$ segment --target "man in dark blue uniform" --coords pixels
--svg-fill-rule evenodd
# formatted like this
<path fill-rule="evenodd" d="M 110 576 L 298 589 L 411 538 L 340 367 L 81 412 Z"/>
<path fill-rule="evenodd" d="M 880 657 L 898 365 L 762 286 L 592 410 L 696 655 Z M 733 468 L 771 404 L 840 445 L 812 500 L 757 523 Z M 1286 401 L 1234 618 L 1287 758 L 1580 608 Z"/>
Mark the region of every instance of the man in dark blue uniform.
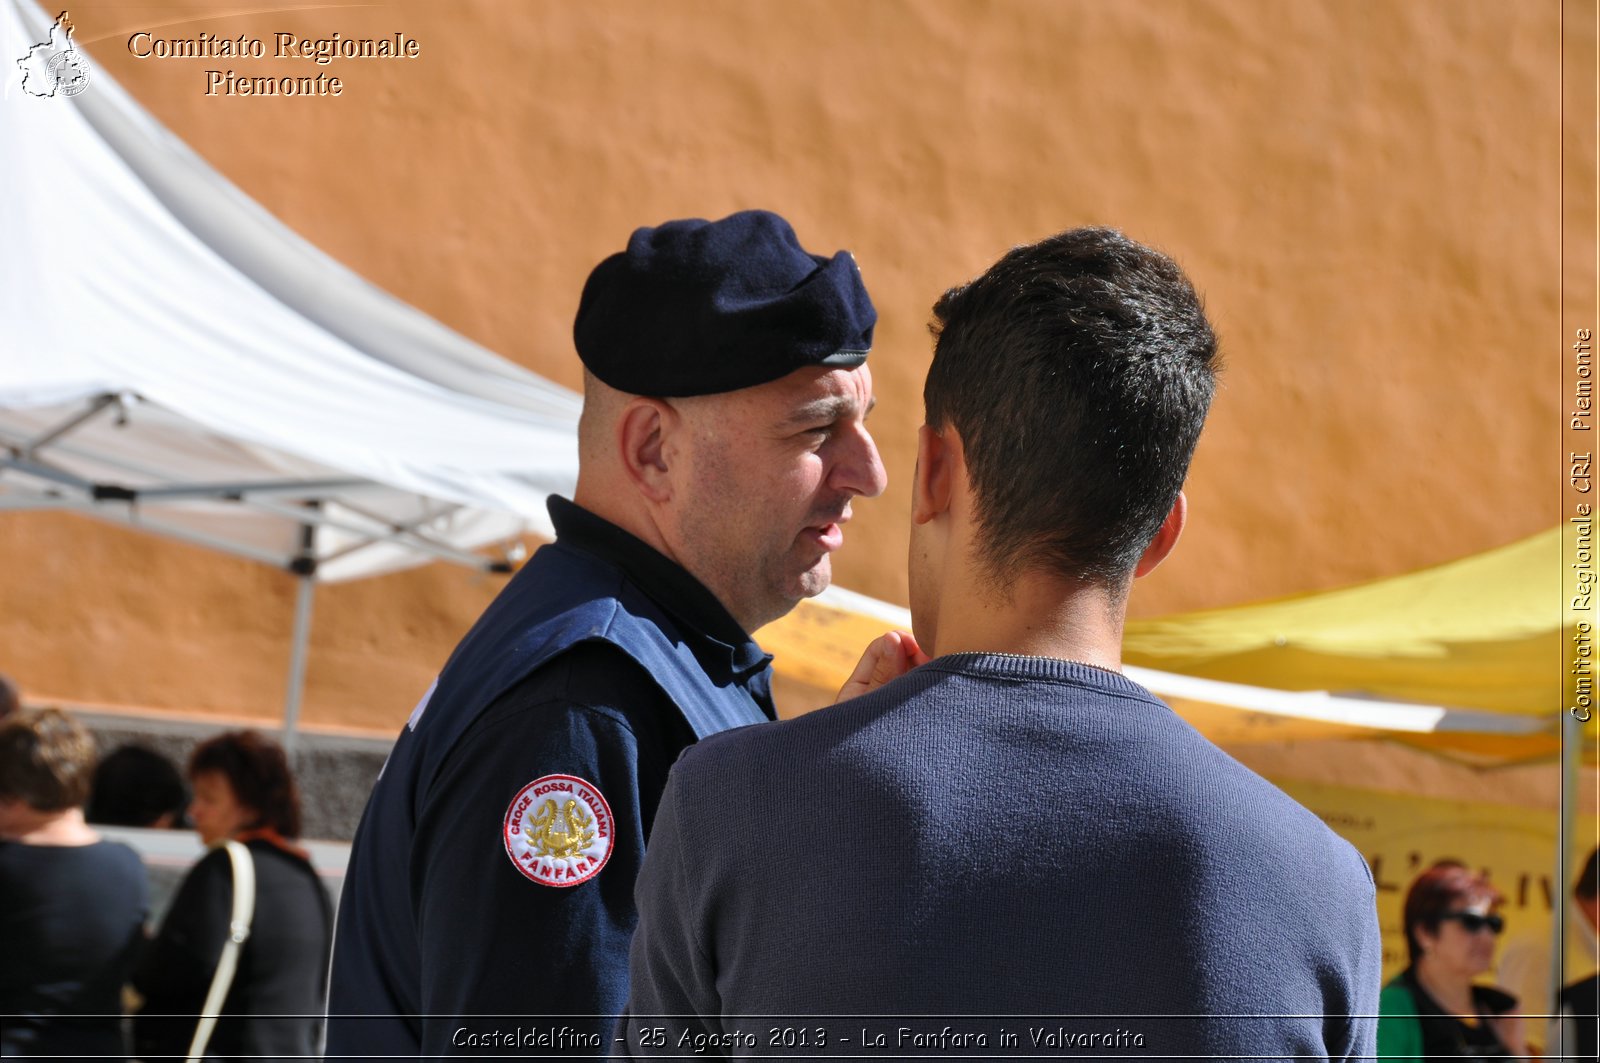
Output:
<path fill-rule="evenodd" d="M 465 637 L 403 730 L 371 796 L 353 845 L 337 929 L 330 991 L 329 1057 L 474 1053 L 604 1054 L 627 991 L 627 952 L 636 917 L 632 891 L 668 769 L 683 747 L 720 730 L 773 718 L 770 660 L 747 634 L 825 588 L 854 496 L 880 494 L 885 473 L 863 421 L 873 401 L 866 357 L 876 316 L 851 255 L 811 256 L 777 215 L 751 210 L 716 222 L 680 221 L 636 231 L 625 250 L 596 266 L 582 294 L 574 337 L 587 373 L 575 500 L 550 500 L 557 541 L 539 550 Z"/>

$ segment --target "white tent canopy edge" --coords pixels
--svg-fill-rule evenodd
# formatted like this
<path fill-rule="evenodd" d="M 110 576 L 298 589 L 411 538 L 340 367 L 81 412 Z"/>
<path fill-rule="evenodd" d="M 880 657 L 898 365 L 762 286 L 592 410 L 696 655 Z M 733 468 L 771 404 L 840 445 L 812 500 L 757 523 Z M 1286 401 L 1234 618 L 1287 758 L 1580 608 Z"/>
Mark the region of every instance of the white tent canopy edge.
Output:
<path fill-rule="evenodd" d="M 0 0 L 1 153 L 13 163 L 0 171 L 0 323 L 0 510 L 56 509 L 112 521 L 286 569 L 300 578 L 284 727 L 291 742 L 298 714 L 315 581 L 364 577 L 437 558 L 487 569 L 508 567 L 523 533 L 551 534 L 544 500 L 576 483 L 578 396 L 492 354 L 369 284 L 291 232 L 204 163 L 97 69 L 90 93 L 44 98 L 22 91 L 14 59 L 52 36 L 50 17 L 27 0 Z M 505 545 L 496 559 L 475 551 L 496 541 Z"/>

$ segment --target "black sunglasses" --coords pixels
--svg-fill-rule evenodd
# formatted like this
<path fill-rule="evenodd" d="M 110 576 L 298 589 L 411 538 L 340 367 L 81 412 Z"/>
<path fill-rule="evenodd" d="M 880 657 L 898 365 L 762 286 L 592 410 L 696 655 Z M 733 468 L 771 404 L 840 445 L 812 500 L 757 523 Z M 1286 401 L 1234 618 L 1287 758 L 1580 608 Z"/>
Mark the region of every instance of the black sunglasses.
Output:
<path fill-rule="evenodd" d="M 1496 936 L 1504 930 L 1504 919 L 1498 914 L 1483 915 L 1468 911 L 1456 911 L 1442 914 L 1439 918 L 1443 920 L 1453 920 L 1459 922 L 1465 931 L 1475 933 L 1487 927 Z"/>

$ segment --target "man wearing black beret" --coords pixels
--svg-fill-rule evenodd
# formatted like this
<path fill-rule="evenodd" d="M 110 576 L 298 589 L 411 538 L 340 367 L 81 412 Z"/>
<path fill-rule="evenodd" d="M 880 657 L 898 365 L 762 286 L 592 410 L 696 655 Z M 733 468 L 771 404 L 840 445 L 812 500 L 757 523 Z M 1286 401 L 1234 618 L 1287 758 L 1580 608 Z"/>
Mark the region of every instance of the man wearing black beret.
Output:
<path fill-rule="evenodd" d="M 749 210 L 718 221 L 676 221 L 634 232 L 625 250 L 599 263 L 584 288 L 575 325 L 576 347 L 587 371 L 575 500 L 550 499 L 556 542 L 539 550 L 464 638 L 402 733 L 374 791 L 354 841 L 337 930 L 330 994 L 329 1057 L 490 1053 L 607 1054 L 612 1019 L 626 1000 L 628 948 L 636 919 L 632 889 L 669 767 L 686 746 L 715 732 L 773 718 L 770 660 L 747 634 L 826 588 L 854 497 L 881 494 L 886 476 L 864 420 L 874 401 L 866 360 L 876 315 L 851 255 L 812 256 L 778 215 Z"/>

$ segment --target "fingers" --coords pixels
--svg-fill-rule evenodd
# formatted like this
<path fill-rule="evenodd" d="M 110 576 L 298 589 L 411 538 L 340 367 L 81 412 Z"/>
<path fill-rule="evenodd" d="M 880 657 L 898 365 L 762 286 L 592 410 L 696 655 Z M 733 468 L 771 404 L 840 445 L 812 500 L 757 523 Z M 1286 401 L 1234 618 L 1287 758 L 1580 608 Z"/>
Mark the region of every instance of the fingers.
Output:
<path fill-rule="evenodd" d="M 836 702 L 863 695 L 904 674 L 912 668 L 929 661 L 909 632 L 891 631 L 875 640 L 869 645 L 849 678 L 840 690 Z"/>
<path fill-rule="evenodd" d="M 867 655 L 873 658 L 870 674 L 870 687 L 875 688 L 903 674 L 906 669 L 906 654 L 904 644 L 899 633 L 891 631 L 875 640 L 869 647 Z"/>
<path fill-rule="evenodd" d="M 892 632 L 879 637 L 869 644 L 851 675 L 840 689 L 836 702 L 859 696 L 888 680 L 879 677 L 886 669 L 885 660 L 899 657 L 901 653 L 899 641 Z M 892 670 L 891 662 L 887 667 Z"/>
<path fill-rule="evenodd" d="M 895 633 L 899 635 L 906 658 L 907 664 L 904 671 L 908 671 L 912 668 L 928 663 L 931 659 L 927 654 L 923 652 L 912 633 L 903 631 Z"/>

